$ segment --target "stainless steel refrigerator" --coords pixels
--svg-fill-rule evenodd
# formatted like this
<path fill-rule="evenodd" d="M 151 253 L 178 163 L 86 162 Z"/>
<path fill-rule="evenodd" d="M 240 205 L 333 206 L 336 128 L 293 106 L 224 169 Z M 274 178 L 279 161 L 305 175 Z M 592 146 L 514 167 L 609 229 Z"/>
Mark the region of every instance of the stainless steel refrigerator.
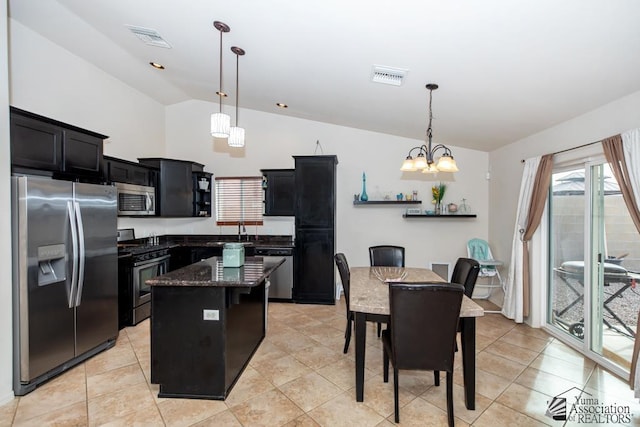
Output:
<path fill-rule="evenodd" d="M 114 187 L 50 179 L 45 177 L 25 176 L 13 176 L 12 183 L 14 358 L 14 393 L 19 396 L 30 392 L 39 384 L 99 352 L 114 345 L 118 334 L 117 231 L 116 195 Z"/>

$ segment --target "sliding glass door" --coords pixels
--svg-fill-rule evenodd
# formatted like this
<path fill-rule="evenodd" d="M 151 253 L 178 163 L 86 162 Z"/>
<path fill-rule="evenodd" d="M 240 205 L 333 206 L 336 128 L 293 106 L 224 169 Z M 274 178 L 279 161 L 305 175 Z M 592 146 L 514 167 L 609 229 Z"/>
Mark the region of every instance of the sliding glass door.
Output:
<path fill-rule="evenodd" d="M 550 265 L 547 304 L 547 324 L 559 338 L 577 348 L 595 360 L 621 373 L 629 370 L 638 319 L 637 314 L 640 307 L 640 297 L 635 289 L 634 272 L 640 271 L 640 242 L 613 175 L 605 161 L 590 162 L 554 170 L 550 199 L 550 225 L 549 241 Z"/>

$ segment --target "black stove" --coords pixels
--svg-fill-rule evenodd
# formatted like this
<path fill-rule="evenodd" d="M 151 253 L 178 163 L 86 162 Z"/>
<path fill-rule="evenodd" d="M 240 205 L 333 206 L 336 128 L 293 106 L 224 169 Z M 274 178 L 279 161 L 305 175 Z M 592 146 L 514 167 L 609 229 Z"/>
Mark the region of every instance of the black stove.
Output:
<path fill-rule="evenodd" d="M 157 238 L 151 239 L 133 239 L 123 240 L 119 229 L 118 253 L 119 259 L 119 320 L 120 328 L 137 324 L 150 316 L 150 289 L 146 284 L 146 280 L 159 275 L 165 274 L 168 270 L 170 254 L 169 253 L 170 245 L 157 242 Z"/>

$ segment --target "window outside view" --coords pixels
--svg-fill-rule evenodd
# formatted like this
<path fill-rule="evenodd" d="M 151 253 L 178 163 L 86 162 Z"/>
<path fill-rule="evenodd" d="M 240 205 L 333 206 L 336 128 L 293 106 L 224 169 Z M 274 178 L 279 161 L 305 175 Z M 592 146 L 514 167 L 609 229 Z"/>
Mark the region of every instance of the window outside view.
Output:
<path fill-rule="evenodd" d="M 637 231 L 630 217 L 616 181 L 608 165 L 604 164 L 595 166 L 587 166 L 595 178 L 591 180 L 592 185 L 585 181 L 585 167 L 578 168 L 553 174 L 550 202 L 550 267 L 548 323 L 565 332 L 567 337 L 584 341 L 586 334 L 591 334 L 590 350 L 629 371 L 637 326 L 640 301 L 640 243 Z M 585 229 L 586 204 L 592 201 L 591 213 L 592 223 L 590 232 Z M 591 265 L 591 260 L 598 260 L 598 253 L 603 261 L 603 270 Z M 593 271 L 591 285 L 585 282 L 585 269 Z M 590 293 L 591 307 L 585 307 L 585 291 Z M 586 328 L 584 318 L 593 318 L 592 328 Z M 594 254 L 584 253 L 592 246 Z M 589 245 L 585 247 L 586 239 L 590 239 Z"/>

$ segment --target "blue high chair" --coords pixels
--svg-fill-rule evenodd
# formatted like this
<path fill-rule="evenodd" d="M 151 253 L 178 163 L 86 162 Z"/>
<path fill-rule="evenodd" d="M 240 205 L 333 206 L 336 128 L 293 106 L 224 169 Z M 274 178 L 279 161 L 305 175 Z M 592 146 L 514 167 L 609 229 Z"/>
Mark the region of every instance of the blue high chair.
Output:
<path fill-rule="evenodd" d="M 502 280 L 498 267 L 502 266 L 504 262 L 494 259 L 492 254 L 488 242 L 482 239 L 474 238 L 467 241 L 467 249 L 468 257 L 476 260 L 480 265 L 480 270 L 477 278 L 487 278 L 490 280 L 485 284 L 480 283 L 475 286 L 488 288 L 487 295 L 480 299 L 488 299 L 491 293 L 491 288 L 502 287 Z M 493 283 L 496 276 L 498 280 L 498 284 Z"/>

